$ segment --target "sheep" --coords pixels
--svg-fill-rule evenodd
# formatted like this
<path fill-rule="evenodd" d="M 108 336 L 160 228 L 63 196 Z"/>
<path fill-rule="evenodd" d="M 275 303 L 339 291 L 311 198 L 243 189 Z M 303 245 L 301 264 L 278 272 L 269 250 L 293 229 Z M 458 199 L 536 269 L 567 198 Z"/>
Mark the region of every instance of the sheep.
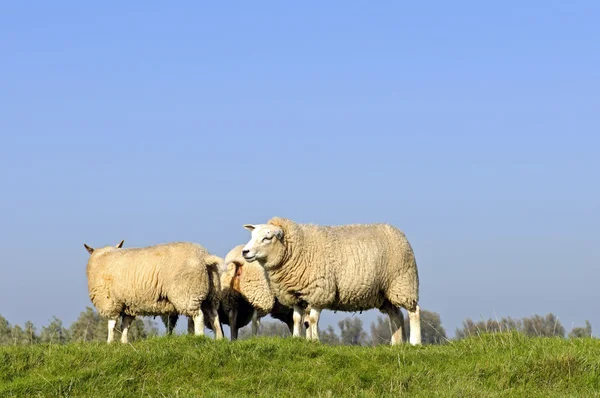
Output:
<path fill-rule="evenodd" d="M 251 238 L 242 251 L 243 257 L 250 263 L 256 261 L 266 269 L 273 293 L 283 305 L 294 307 L 294 336 L 300 336 L 301 306 L 310 305 L 309 325 L 312 339 L 318 340 L 318 323 L 321 310 L 360 311 L 375 308 L 388 315 L 393 329 L 392 344 L 397 344 L 405 340 L 404 319 L 399 307 L 407 309 L 410 321 L 410 344 L 417 345 L 421 343 L 420 320 L 420 308 L 418 304 L 419 279 L 414 253 L 403 232 L 388 224 L 378 224 L 335 226 L 320 226 L 309 224 L 299 224 L 287 219 L 276 217 L 264 224 L 243 226 L 251 232 Z"/>
<path fill-rule="evenodd" d="M 203 247 L 194 243 L 178 242 L 140 248 L 122 249 L 123 241 L 115 247 L 111 246 L 96 249 L 84 244 L 90 255 L 87 265 L 87 273 L 89 297 L 100 314 L 108 318 L 108 344 L 114 340 L 114 331 L 118 318 L 122 315 L 122 330 L 121 343 L 127 343 L 128 329 L 135 316 L 184 314 L 193 319 L 196 335 L 204 335 L 204 315 L 214 329 L 217 340 L 223 337 L 218 314 L 218 293 L 220 289 L 218 274 L 218 267 L 223 259 L 212 255 Z"/>
<path fill-rule="evenodd" d="M 238 334 L 238 329 L 252 321 L 252 334 L 257 335 L 261 318 L 269 314 L 274 318 L 286 323 L 292 333 L 293 321 L 293 309 L 282 305 L 275 299 L 269 285 L 265 271 L 260 265 L 248 263 L 242 256 L 243 245 L 239 245 L 231 250 L 226 256 L 221 271 L 221 305 L 223 322 L 229 325 L 231 330 L 231 339 L 236 341 Z"/>

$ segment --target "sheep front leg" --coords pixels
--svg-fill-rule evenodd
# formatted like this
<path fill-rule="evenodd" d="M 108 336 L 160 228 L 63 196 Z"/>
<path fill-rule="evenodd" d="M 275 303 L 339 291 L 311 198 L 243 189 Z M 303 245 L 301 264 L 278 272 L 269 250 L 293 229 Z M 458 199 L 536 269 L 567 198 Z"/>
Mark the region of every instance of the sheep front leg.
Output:
<path fill-rule="evenodd" d="M 114 340 L 114 335 L 116 327 L 117 319 L 109 319 L 108 322 L 108 336 L 107 343 L 111 344 Z"/>
<path fill-rule="evenodd" d="M 294 322 L 293 337 L 301 337 L 301 332 L 302 320 L 304 311 L 298 305 L 294 305 L 293 310 L 293 320 Z"/>
<path fill-rule="evenodd" d="M 258 313 L 255 309 L 253 312 L 252 319 L 252 334 L 253 336 L 257 336 L 260 324 L 260 320 L 258 317 Z"/>
<path fill-rule="evenodd" d="M 121 343 L 125 343 L 124 344 L 128 343 L 128 331 L 131 324 L 135 318 L 135 317 L 128 315 L 123 314 L 122 319 L 122 327 Z"/>
<path fill-rule="evenodd" d="M 318 328 L 318 324 L 320 316 L 321 309 L 313 307 L 312 306 L 310 310 L 309 318 L 310 338 L 310 339 L 315 341 L 319 341 Z"/>
<path fill-rule="evenodd" d="M 305 324 L 306 329 L 305 331 L 306 335 L 306 339 L 308 340 L 312 340 L 312 330 L 310 326 L 309 321 L 306 321 Z"/>
<path fill-rule="evenodd" d="M 306 338 L 308 340 L 312 340 L 312 330 L 310 326 L 309 311 L 310 310 L 306 311 L 305 312 L 303 316 L 303 324 L 305 328 Z"/>
<path fill-rule="evenodd" d="M 200 336 L 204 336 L 204 315 L 202 310 L 199 310 L 198 314 L 193 317 L 195 335 Z"/>

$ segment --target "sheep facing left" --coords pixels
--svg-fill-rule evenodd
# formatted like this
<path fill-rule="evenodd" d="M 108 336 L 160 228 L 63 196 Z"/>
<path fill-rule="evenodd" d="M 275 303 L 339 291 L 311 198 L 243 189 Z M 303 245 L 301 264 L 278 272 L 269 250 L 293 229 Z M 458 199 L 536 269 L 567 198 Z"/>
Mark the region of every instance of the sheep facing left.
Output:
<path fill-rule="evenodd" d="M 212 255 L 203 247 L 197 244 L 184 242 L 169 243 L 141 248 L 122 248 L 123 241 L 116 245 L 96 249 L 84 244 L 90 255 L 87 265 L 87 274 L 89 295 L 92 302 L 101 315 L 108 318 L 108 343 L 113 342 L 116 322 L 122 316 L 122 328 L 121 343 L 128 343 L 128 329 L 135 316 L 148 316 L 182 314 L 192 318 L 195 335 L 204 335 L 205 318 L 215 332 L 215 339 L 224 338 L 218 313 L 220 285 L 218 269 L 223 260 L 219 257 Z"/>

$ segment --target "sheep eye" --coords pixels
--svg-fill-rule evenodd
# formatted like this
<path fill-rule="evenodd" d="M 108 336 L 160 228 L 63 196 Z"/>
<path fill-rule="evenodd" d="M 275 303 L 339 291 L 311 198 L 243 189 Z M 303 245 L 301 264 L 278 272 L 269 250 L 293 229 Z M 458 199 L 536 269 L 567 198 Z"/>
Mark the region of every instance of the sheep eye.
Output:
<path fill-rule="evenodd" d="M 270 241 L 272 239 L 272 235 L 271 237 L 267 237 L 263 238 L 263 240 L 261 241 L 265 242 Z"/>

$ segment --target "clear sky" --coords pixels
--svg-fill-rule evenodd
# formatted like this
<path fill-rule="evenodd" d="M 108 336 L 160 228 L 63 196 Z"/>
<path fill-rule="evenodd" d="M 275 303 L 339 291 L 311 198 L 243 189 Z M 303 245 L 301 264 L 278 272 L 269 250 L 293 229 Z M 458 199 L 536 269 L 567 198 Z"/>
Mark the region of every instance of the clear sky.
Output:
<path fill-rule="evenodd" d="M 404 230 L 415 250 L 421 279 L 421 308 L 439 312 L 449 334 L 466 318 L 518 317 L 555 312 L 568 330 L 588 319 L 600 329 L 598 306 L 600 198 L 600 3 L 596 1 L 442 2 L 422 4 L 403 2 L 239 2 L 228 5 L 186 2 L 169 5 L 135 1 L 95 4 L 63 0 L 59 2 L 5 2 L 0 13 L 0 313 L 13 324 L 32 319 L 39 329 L 55 314 L 69 325 L 89 303 L 85 273 L 88 255 L 82 243 L 101 247 L 124 239 L 127 248 L 178 240 L 196 241 L 222 257 L 231 248 L 250 239 L 242 224 L 264 222 L 275 215 L 324 225 L 388 222 Z M 345 315 L 325 312 L 322 327 Z M 362 313 L 366 329 L 378 312 Z"/>

